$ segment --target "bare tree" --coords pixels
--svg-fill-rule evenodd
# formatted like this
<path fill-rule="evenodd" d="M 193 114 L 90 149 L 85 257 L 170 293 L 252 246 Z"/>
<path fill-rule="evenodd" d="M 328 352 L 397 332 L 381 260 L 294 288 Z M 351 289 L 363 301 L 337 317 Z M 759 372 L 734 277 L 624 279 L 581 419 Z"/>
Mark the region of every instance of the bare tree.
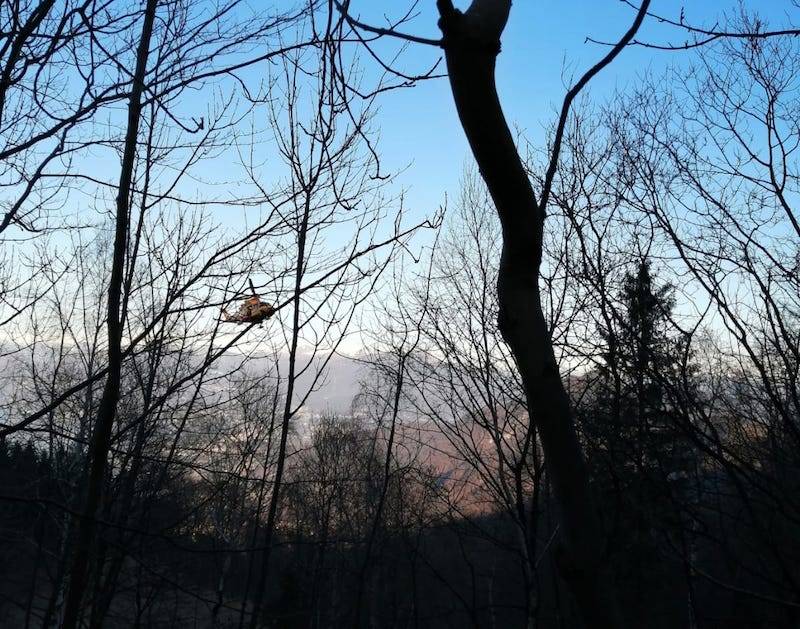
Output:
<path fill-rule="evenodd" d="M 594 76 L 611 63 L 633 39 L 648 11 L 649 1 L 642 4 L 631 27 L 614 47 L 573 85 L 564 100 L 540 193 L 536 195 L 502 112 L 494 81 L 495 60 L 500 50 L 500 39 L 509 17 L 511 2 L 504 0 L 475 0 L 464 13 L 455 8 L 451 0 L 437 1 L 443 38 L 437 42 L 403 34 L 397 28 L 377 29 L 350 18 L 350 25 L 357 30 L 443 47 L 457 111 L 474 156 L 502 223 L 503 245 L 498 277 L 500 331 L 512 351 L 524 385 L 528 408 L 540 433 L 548 471 L 561 510 L 562 572 L 576 598 L 585 620 L 599 627 L 619 625 L 618 611 L 604 567 L 602 534 L 591 498 L 583 458 L 574 428 L 569 399 L 563 386 L 542 305 L 539 283 L 544 233 L 544 220 L 559 159 L 562 140 L 572 102 Z M 349 16 L 349 4 L 338 5 Z"/>
<path fill-rule="evenodd" d="M 561 509 L 561 533 L 564 545 L 562 571 L 571 588 L 586 621 L 597 627 L 619 626 L 620 620 L 608 578 L 604 575 L 602 535 L 590 494 L 582 455 L 574 430 L 569 400 L 559 373 L 541 303 L 538 280 L 546 213 L 554 174 L 557 168 L 564 127 L 572 101 L 592 77 L 613 61 L 630 41 L 643 21 L 650 2 L 644 1 L 632 26 L 614 48 L 570 89 L 564 102 L 542 190 L 537 199 L 503 116 L 494 81 L 495 58 L 500 49 L 499 41 L 509 15 L 510 2 L 474 2 L 465 13 L 458 12 L 449 1 L 438 2 L 449 76 L 459 116 L 482 175 L 497 209 L 503 232 L 503 247 L 498 277 L 499 319 L 501 333 L 513 352 L 524 384 L 529 410 L 540 433 L 549 476 Z"/>

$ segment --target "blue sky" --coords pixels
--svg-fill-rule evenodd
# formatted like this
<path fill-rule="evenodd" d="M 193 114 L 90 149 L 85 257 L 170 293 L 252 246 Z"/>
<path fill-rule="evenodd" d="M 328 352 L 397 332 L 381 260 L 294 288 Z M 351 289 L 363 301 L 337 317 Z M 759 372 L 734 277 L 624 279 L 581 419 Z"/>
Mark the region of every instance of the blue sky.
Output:
<path fill-rule="evenodd" d="M 604 54 L 607 47 L 585 42 L 586 38 L 614 41 L 629 27 L 635 11 L 619 0 L 514 0 L 497 69 L 499 91 L 508 120 L 535 146 L 542 146 L 545 129 L 554 122 L 570 77 L 578 76 Z M 412 88 L 390 91 L 380 96 L 373 129 L 379 134 L 377 145 L 385 172 L 400 172 L 391 192 L 405 191 L 406 225 L 433 214 L 446 197 L 457 198 L 460 178 L 465 164 L 470 160 L 469 150 L 460 127 L 446 78 L 421 81 Z M 688 64 L 694 56 L 690 53 L 629 48 L 589 85 L 592 100 L 602 103 L 613 91 L 635 83 L 643 72 L 661 73 L 669 64 Z M 413 0 L 351 0 L 351 12 L 366 22 L 380 26 L 408 10 Z M 695 0 L 684 10 L 691 23 L 708 25 L 738 10 L 738 0 Z M 441 57 L 441 49 L 412 43 L 406 48 L 395 66 L 411 74 L 424 72 Z M 419 0 L 417 16 L 402 30 L 431 38 L 439 38 L 435 0 Z M 236 154 L 228 154 L 203 167 L 209 180 L 235 181 L 242 177 Z M 760 11 L 774 24 L 786 24 L 792 0 L 746 0 L 747 9 Z M 201 117 L 216 97 L 212 88 L 187 93 L 182 97 L 181 114 Z M 640 35 L 646 40 L 681 42 L 687 35 L 648 19 Z M 247 10 L 257 14 L 276 7 L 281 8 L 302 4 L 303 0 L 250 0 Z M 653 0 L 652 12 L 676 18 L 684 3 L 673 0 Z M 242 217 L 256 210 L 233 211 L 227 208 L 216 214 L 224 224 L 238 227 Z M 253 87 L 268 73 L 267 66 L 260 63 L 240 73 Z M 378 67 L 362 52 L 365 88 L 373 84 Z M 271 162 L 265 162 L 261 173 L 267 186 L 274 173 Z M 116 162 L 100 159 L 96 168 L 102 172 L 106 166 L 115 168 L 109 177 L 115 177 Z M 186 195 L 199 186 L 192 180 L 182 183 Z M 263 157 L 274 157 L 269 147 L 261 146 Z M 393 54 L 399 45 L 396 40 L 386 46 Z M 465 8 L 469 0 L 456 0 L 456 5 Z M 264 121 L 257 116 L 253 121 L 256 126 Z"/>
<path fill-rule="evenodd" d="M 497 69 L 499 91 L 508 120 L 535 146 L 542 146 L 545 129 L 554 122 L 570 76 L 578 76 L 605 53 L 606 47 L 586 42 L 586 38 L 614 41 L 627 29 L 634 16 L 634 10 L 619 0 L 514 0 Z M 374 128 L 379 135 L 377 146 L 386 172 L 401 172 L 393 185 L 393 193 L 405 190 L 406 225 L 433 214 L 448 194 L 450 199 L 457 199 L 462 171 L 471 158 L 454 107 L 446 78 L 422 81 L 413 87 L 389 92 L 379 96 Z M 663 52 L 635 47 L 627 50 L 589 85 L 592 100 L 601 103 L 615 91 L 635 83 L 644 72 L 660 73 L 670 64 L 690 64 L 694 55 L 684 52 Z M 204 180 L 217 182 L 222 198 L 229 190 L 235 194 L 241 174 L 236 153 L 228 151 L 197 167 Z M 412 0 L 350 0 L 353 14 L 374 25 L 385 25 L 385 14 L 394 17 L 407 9 Z M 739 9 L 738 0 L 696 0 L 684 10 L 688 21 L 706 26 Z M 396 67 L 410 73 L 423 72 L 441 57 L 441 49 L 412 43 L 403 53 Z M 419 15 L 402 30 L 431 38 L 439 38 L 435 0 L 419 0 Z M 789 23 L 790 0 L 746 0 L 746 9 L 761 13 L 775 26 Z M 211 87 L 182 95 L 180 114 L 202 117 L 218 96 Z M 90 171 L 113 182 L 117 176 L 118 160 L 103 152 L 83 162 Z M 645 40 L 681 42 L 687 35 L 647 19 L 640 35 Z M 238 229 L 245 217 L 258 214 L 259 208 L 240 209 L 226 208 L 213 211 L 222 224 Z M 653 0 L 652 12 L 676 18 L 684 3 L 673 0 Z M 265 160 L 260 173 L 267 188 L 278 169 L 273 169 L 271 150 L 266 146 L 259 148 Z M 241 72 L 254 85 L 265 77 L 268 68 L 262 63 Z M 189 178 L 179 186 L 186 196 L 202 196 L 203 184 Z M 365 87 L 374 76 L 375 67 L 364 54 Z M 248 10 L 257 13 L 277 4 L 252 0 Z M 280 0 L 276 6 L 296 5 L 300 0 Z M 122 121 L 124 107 L 115 108 Z M 463 9 L 469 0 L 456 0 Z M 265 120 L 258 116 L 252 122 L 257 125 Z"/>
<path fill-rule="evenodd" d="M 497 75 L 500 94 L 509 122 L 521 129 L 529 140 L 540 144 L 544 128 L 554 120 L 565 91 L 565 77 L 577 76 L 604 54 L 604 47 L 584 41 L 588 37 L 603 40 L 615 40 L 626 30 L 633 18 L 633 10 L 618 0 L 515 0 L 503 41 L 503 50 L 498 61 Z M 452 199 L 457 193 L 459 178 L 469 155 L 445 78 L 423 82 L 413 88 L 387 93 L 382 97 L 376 125 L 380 132 L 380 149 L 386 165 L 394 170 L 409 165 L 399 180 L 407 192 L 408 205 L 415 212 L 428 213 L 441 203 L 446 191 Z M 652 49 L 630 48 L 591 83 L 591 98 L 600 101 L 635 81 L 645 72 L 659 73 L 671 64 L 689 64 L 693 55 L 685 52 L 660 52 Z M 734 14 L 740 9 L 737 0 L 696 0 L 692 2 L 653 0 L 651 11 L 676 19 L 684 6 L 687 20 L 695 24 L 712 25 L 726 14 Z M 787 12 L 793 8 L 789 0 L 747 0 L 744 4 L 748 11 L 756 11 L 774 26 L 788 23 Z M 409 5 L 398 1 L 352 0 L 353 13 L 372 23 L 380 25 L 382 16 L 394 6 L 400 10 Z M 419 17 L 404 29 L 413 34 L 437 38 L 435 0 L 421 0 Z M 435 48 L 411 45 L 403 55 L 400 66 L 410 72 L 424 70 L 441 55 Z M 641 32 L 642 39 L 681 43 L 687 36 L 648 19 Z M 467 1 L 455 2 L 464 9 Z"/>

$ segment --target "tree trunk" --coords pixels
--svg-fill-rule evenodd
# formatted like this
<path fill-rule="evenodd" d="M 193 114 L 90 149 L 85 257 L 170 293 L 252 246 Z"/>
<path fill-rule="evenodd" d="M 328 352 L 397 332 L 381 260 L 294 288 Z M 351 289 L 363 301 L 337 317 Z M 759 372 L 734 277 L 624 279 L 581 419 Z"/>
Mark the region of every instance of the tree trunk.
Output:
<path fill-rule="evenodd" d="M 502 225 L 503 245 L 498 277 L 499 327 L 515 358 L 525 389 L 530 414 L 539 431 L 551 481 L 560 509 L 561 548 L 559 565 L 561 574 L 570 587 L 586 625 L 599 628 L 615 628 L 621 626 L 614 596 L 603 561 L 604 539 L 600 522 L 590 495 L 587 471 L 575 429 L 569 399 L 562 382 L 541 303 L 538 280 L 542 254 L 544 208 L 539 205 L 503 114 L 496 89 L 494 73 L 500 38 L 510 12 L 511 0 L 475 0 L 465 14 L 455 10 L 449 1 L 439 0 L 440 23 L 449 78 L 458 114 L 478 166 L 496 207 Z"/>
<path fill-rule="evenodd" d="M 297 365 L 301 328 L 300 318 L 301 314 L 302 283 L 304 275 L 304 266 L 306 262 L 306 247 L 311 206 L 311 193 L 306 190 L 301 218 L 298 228 L 298 238 L 296 264 L 294 277 L 293 314 L 291 338 L 288 362 L 287 388 L 282 421 L 275 476 L 267 516 L 261 563 L 261 572 L 254 598 L 253 610 L 249 627 L 255 629 L 259 626 L 262 607 L 268 580 L 271 551 L 278 514 L 278 509 L 286 456 L 290 423 L 293 417 L 294 391 L 297 378 Z"/>
<path fill-rule="evenodd" d="M 135 160 L 147 62 L 158 0 L 147 0 L 128 104 L 128 119 L 116 203 L 115 235 L 107 307 L 108 365 L 106 379 L 89 450 L 90 466 L 84 505 L 78 526 L 62 625 L 63 629 L 73 629 L 77 626 L 90 563 L 90 553 L 96 529 L 96 519 L 100 505 L 112 432 L 119 398 L 122 360 L 122 336 L 124 316 L 121 306 L 128 231 L 128 215 L 130 194 Z"/>

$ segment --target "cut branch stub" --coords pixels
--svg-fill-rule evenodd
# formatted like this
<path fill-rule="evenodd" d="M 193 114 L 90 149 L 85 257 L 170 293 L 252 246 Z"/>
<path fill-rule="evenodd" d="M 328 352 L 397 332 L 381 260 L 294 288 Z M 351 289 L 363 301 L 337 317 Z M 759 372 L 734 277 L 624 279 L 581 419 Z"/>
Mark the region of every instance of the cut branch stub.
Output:
<path fill-rule="evenodd" d="M 511 3 L 509 0 L 474 0 L 465 13 L 453 7 L 451 2 L 439 0 L 438 5 L 440 15 L 439 26 L 443 34 L 443 46 L 465 46 L 475 51 L 483 51 L 496 56 L 500 51 L 500 37 L 508 20 Z"/>

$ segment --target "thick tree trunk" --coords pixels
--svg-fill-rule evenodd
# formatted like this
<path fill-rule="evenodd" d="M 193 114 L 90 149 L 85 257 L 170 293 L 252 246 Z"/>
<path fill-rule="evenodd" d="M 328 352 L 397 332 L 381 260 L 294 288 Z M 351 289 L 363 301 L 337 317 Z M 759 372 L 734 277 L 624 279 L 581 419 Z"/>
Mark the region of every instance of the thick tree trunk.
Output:
<path fill-rule="evenodd" d="M 475 0 L 465 14 L 453 9 L 449 1 L 438 0 L 449 79 L 459 117 L 481 173 L 494 202 L 502 225 L 503 245 L 498 281 L 500 331 L 513 353 L 524 384 L 530 414 L 540 433 L 548 471 L 560 509 L 561 573 L 571 590 L 587 626 L 602 628 L 620 627 L 621 623 L 603 559 L 604 536 L 590 493 L 587 472 L 575 429 L 569 399 L 562 382 L 541 303 L 538 281 L 542 252 L 544 209 L 539 205 L 503 114 L 496 89 L 494 72 L 500 37 L 510 12 L 511 0 Z"/>
<path fill-rule="evenodd" d="M 108 370 L 89 449 L 90 467 L 83 510 L 78 524 L 62 627 L 66 629 L 74 629 L 78 624 L 84 592 L 86 588 L 91 552 L 96 529 L 96 520 L 100 506 L 110 444 L 119 397 L 122 360 L 122 338 L 124 314 L 121 307 L 128 232 L 128 212 L 135 160 L 147 62 L 158 0 L 147 0 L 129 99 L 126 135 L 116 202 L 115 233 L 110 280 L 108 290 L 107 321 L 108 351 Z"/>

